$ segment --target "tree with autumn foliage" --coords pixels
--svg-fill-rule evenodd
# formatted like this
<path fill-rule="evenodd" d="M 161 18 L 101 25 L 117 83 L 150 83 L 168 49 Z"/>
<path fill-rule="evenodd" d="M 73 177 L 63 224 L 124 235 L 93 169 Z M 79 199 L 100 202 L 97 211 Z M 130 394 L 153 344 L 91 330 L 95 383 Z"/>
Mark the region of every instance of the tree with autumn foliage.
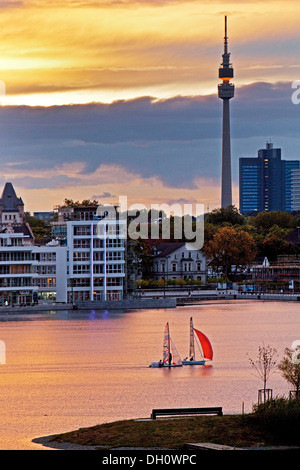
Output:
<path fill-rule="evenodd" d="M 233 266 L 236 273 L 238 268 L 244 269 L 255 259 L 257 252 L 255 242 L 249 233 L 243 230 L 230 226 L 220 227 L 219 229 L 208 243 L 204 247 L 205 254 L 207 255 L 210 266 L 220 274 L 224 275 L 229 279 L 234 276 L 232 270 Z"/>

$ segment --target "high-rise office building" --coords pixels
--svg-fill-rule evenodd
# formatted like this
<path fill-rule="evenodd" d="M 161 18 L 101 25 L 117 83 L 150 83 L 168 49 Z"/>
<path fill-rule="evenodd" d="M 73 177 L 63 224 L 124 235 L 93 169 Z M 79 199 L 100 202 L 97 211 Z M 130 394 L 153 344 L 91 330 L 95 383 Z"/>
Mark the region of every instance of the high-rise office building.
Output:
<path fill-rule="evenodd" d="M 292 211 L 300 211 L 300 170 L 299 168 L 297 169 L 293 169 L 291 172 L 291 195 L 292 193 L 291 201 L 291 205 Z"/>
<path fill-rule="evenodd" d="M 240 197 L 240 212 L 243 214 L 267 211 L 286 211 L 290 212 L 293 210 L 292 203 L 293 196 L 292 193 L 292 175 L 294 169 L 300 168 L 300 162 L 296 160 L 281 160 L 281 148 L 274 148 L 272 143 L 268 142 L 265 149 L 259 149 L 257 158 L 245 158 L 243 157 L 239 159 L 239 175 Z"/>
<path fill-rule="evenodd" d="M 259 195 L 261 191 L 261 186 L 260 167 L 257 158 L 239 158 L 239 166 L 240 208 L 240 212 L 244 214 L 262 210 L 260 209 L 259 202 Z"/>
<path fill-rule="evenodd" d="M 284 169 L 284 174 L 285 176 L 283 180 L 285 197 L 285 203 L 286 201 L 285 210 L 291 212 L 296 210 L 300 210 L 300 208 L 296 209 L 295 206 L 295 202 L 297 198 L 296 192 L 299 191 L 299 186 L 296 185 L 296 181 L 299 181 L 296 176 L 298 171 L 298 176 L 299 174 L 300 162 L 296 160 L 292 160 L 288 161 L 283 161 Z"/>
<path fill-rule="evenodd" d="M 223 101 L 223 118 L 222 141 L 222 168 L 221 207 L 226 207 L 232 204 L 231 154 L 230 120 L 230 114 L 229 101 L 234 95 L 234 85 L 229 82 L 233 77 L 234 73 L 233 68 L 230 62 L 230 54 L 228 50 L 227 23 L 227 16 L 225 16 L 225 27 L 224 48 L 224 52 L 222 56 L 223 60 L 219 69 L 219 77 L 222 81 L 222 83 L 218 85 L 218 95 Z"/>

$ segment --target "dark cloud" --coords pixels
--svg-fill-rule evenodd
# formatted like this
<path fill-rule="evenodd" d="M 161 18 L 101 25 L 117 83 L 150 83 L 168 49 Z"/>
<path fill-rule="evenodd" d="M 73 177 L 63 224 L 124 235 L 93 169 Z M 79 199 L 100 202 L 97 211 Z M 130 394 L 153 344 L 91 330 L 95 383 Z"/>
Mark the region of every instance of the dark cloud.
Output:
<path fill-rule="evenodd" d="M 109 192 L 103 192 L 102 194 L 98 195 L 94 195 L 90 198 L 92 201 L 100 199 L 98 200 L 100 200 L 108 198 L 114 198 L 117 196 L 115 195 L 114 195 Z"/>
<path fill-rule="evenodd" d="M 192 188 L 199 177 L 218 180 L 220 176 L 221 157 L 221 134 L 222 102 L 215 96 L 176 97 L 172 99 L 156 101 L 148 97 L 127 101 L 120 101 L 110 104 L 96 104 L 46 107 L 0 107 L 0 130 L 2 173 L 12 168 L 25 174 L 43 169 L 47 180 L 47 170 L 64 163 L 83 162 L 83 174 L 92 173 L 102 165 L 116 165 L 144 177 L 157 177 L 170 186 Z M 231 118 L 233 176 L 237 182 L 238 156 L 256 156 L 258 149 L 264 147 L 267 140 L 272 139 L 275 145 L 282 148 L 283 158 L 299 159 L 299 128 L 300 106 L 294 105 L 291 99 L 293 91 L 290 83 L 279 83 L 274 85 L 266 83 L 258 83 L 236 89 L 236 96 L 231 102 Z M 37 187 L 37 180 L 28 180 L 25 186 Z"/>
<path fill-rule="evenodd" d="M 80 180 L 76 178 L 71 178 L 66 175 L 58 175 L 54 178 L 40 177 L 33 177 L 26 175 L 26 178 L 20 177 L 16 177 L 13 182 L 17 187 L 21 187 L 25 189 L 51 189 L 64 187 L 80 183 Z M 1 186 L 4 186 L 7 180 L 3 176 L 0 180 Z"/>

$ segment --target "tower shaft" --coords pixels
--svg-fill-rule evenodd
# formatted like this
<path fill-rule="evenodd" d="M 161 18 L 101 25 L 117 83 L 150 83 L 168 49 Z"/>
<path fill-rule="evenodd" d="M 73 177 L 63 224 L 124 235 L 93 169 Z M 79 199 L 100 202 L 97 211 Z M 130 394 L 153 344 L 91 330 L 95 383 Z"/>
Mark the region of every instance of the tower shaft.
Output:
<path fill-rule="evenodd" d="M 234 72 L 230 62 L 230 54 L 228 50 L 227 23 L 227 18 L 225 15 L 225 27 L 224 48 L 224 52 L 222 56 L 223 60 L 219 69 L 219 77 L 222 81 L 222 83 L 218 85 L 218 95 L 223 101 L 223 121 L 222 144 L 222 175 L 221 182 L 222 186 L 221 191 L 221 207 L 224 208 L 232 204 L 232 191 L 231 168 L 231 148 L 230 125 L 230 108 L 229 101 L 234 95 L 234 85 L 229 82 L 233 77 Z"/>
<path fill-rule="evenodd" d="M 232 205 L 232 190 L 231 167 L 231 149 L 230 126 L 230 104 L 229 99 L 223 99 L 223 121 L 222 144 L 222 177 L 221 200 L 221 207 L 225 208 L 230 205 Z"/>

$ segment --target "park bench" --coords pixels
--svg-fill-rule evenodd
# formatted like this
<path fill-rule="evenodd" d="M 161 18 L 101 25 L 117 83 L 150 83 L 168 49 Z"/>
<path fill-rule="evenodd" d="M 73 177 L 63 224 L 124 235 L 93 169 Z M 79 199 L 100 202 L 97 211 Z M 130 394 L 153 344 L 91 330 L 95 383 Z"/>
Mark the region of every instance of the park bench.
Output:
<path fill-rule="evenodd" d="M 219 416 L 223 416 L 222 407 L 206 407 L 204 408 L 183 408 L 161 409 L 154 409 L 152 410 L 151 419 L 156 419 L 157 416 L 170 416 L 191 415 L 216 414 Z"/>

